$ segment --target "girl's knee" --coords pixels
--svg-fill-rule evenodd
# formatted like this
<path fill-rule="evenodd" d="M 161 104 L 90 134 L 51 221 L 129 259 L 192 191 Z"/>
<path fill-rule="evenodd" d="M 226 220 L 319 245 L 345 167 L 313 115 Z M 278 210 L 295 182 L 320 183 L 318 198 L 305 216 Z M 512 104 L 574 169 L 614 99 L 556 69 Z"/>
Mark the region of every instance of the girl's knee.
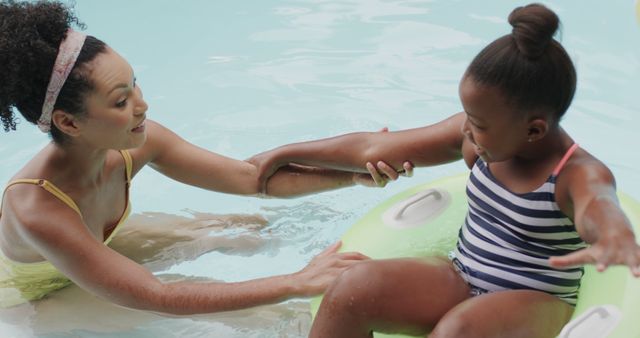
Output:
<path fill-rule="evenodd" d="M 467 337 L 475 337 L 476 330 L 473 327 L 473 321 L 464 314 L 460 313 L 458 314 L 445 316 L 442 320 L 441 319 L 428 337 L 431 338 L 444 338 Z"/>
<path fill-rule="evenodd" d="M 332 307 L 338 306 L 344 309 L 355 311 L 369 307 L 371 300 L 374 299 L 378 292 L 384 288 L 383 281 L 384 283 L 383 275 L 375 262 L 366 261 L 355 265 L 341 274 L 328 289 L 324 297 L 326 302 L 330 302 Z"/>

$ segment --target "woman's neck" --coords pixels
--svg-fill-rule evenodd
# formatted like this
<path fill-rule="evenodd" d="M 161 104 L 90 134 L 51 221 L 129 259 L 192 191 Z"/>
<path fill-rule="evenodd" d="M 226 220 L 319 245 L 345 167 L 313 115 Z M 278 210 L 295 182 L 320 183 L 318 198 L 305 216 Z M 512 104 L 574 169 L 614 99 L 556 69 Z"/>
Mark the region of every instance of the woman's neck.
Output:
<path fill-rule="evenodd" d="M 71 144 L 59 145 L 51 142 L 47 147 L 49 148 L 47 161 L 53 177 L 60 183 L 80 189 L 97 186 L 102 181 L 108 149 L 98 149 L 86 146 L 75 144 Z"/>

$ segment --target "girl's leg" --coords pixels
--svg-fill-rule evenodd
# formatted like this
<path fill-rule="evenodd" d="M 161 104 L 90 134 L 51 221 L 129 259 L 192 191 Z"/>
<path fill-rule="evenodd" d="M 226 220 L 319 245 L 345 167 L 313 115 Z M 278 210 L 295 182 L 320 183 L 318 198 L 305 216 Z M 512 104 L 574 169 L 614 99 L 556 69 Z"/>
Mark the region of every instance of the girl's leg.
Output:
<path fill-rule="evenodd" d="M 326 292 L 311 330 L 310 338 L 371 337 L 371 331 L 417 334 L 426 334 L 439 321 L 441 317 L 456 305 L 469 297 L 469 288 L 465 281 L 459 276 L 448 259 L 435 257 L 423 259 L 403 259 L 366 261 L 358 264 L 343 273 Z"/>
<path fill-rule="evenodd" d="M 469 299 L 456 306 L 443 317 L 437 325 L 429 338 L 459 337 L 472 338 L 486 337 L 497 338 L 504 337 L 513 338 L 525 337 L 530 338 L 552 338 L 557 336 L 563 327 L 571 318 L 574 308 L 558 298 L 543 292 L 528 290 L 512 290 L 486 294 Z"/>

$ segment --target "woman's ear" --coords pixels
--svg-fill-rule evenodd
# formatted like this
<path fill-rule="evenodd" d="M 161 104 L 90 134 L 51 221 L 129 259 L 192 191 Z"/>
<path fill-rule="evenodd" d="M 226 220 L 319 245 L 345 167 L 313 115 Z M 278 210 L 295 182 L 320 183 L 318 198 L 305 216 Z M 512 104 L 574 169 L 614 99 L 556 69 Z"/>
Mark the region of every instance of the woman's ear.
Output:
<path fill-rule="evenodd" d="M 545 119 L 539 118 L 535 118 L 529 122 L 528 126 L 528 130 L 527 137 L 528 142 L 533 142 L 538 140 L 544 137 L 547 133 L 549 129 L 548 123 Z"/>
<path fill-rule="evenodd" d="M 52 123 L 62 132 L 72 137 L 78 136 L 80 134 L 80 130 L 78 120 L 75 116 L 64 111 L 59 109 L 55 109 L 52 114 Z"/>

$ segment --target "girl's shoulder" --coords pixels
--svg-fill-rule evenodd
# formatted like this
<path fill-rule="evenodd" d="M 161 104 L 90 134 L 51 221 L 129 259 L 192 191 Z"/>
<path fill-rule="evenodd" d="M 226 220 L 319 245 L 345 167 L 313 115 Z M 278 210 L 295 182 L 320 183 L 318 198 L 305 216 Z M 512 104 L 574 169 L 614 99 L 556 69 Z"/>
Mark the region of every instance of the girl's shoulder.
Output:
<path fill-rule="evenodd" d="M 462 156 L 465 163 L 469 169 L 472 169 L 475 163 L 479 157 L 476 152 L 474 146 L 471 142 L 471 141 L 466 138 L 463 138 L 461 152 L 462 152 Z"/>
<path fill-rule="evenodd" d="M 572 202 L 576 197 L 571 195 L 582 194 L 590 194 L 599 189 L 615 189 L 615 179 L 613 173 L 605 164 L 583 148 L 578 148 L 572 156 L 568 160 L 556 177 L 556 185 L 555 190 L 556 200 L 561 209 L 572 210 Z"/>
<path fill-rule="evenodd" d="M 557 181 L 563 180 L 569 182 L 579 183 L 584 180 L 589 180 L 607 178 L 612 177 L 611 170 L 600 160 L 583 148 L 577 148 L 575 151 L 558 174 Z"/>

